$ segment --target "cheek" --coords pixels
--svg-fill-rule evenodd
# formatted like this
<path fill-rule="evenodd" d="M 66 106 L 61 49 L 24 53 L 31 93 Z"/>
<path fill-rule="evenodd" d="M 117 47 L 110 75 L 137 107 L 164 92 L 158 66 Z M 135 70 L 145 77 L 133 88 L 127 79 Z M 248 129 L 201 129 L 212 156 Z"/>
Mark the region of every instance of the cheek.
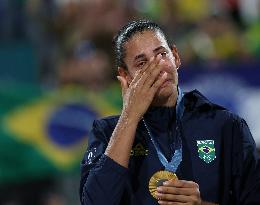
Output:
<path fill-rule="evenodd" d="M 175 57 L 172 55 L 170 55 L 169 58 L 169 60 L 171 64 L 175 69 L 176 67 Z"/>
<path fill-rule="evenodd" d="M 175 63 L 170 60 L 166 61 L 164 65 L 163 64 L 164 68 L 163 70 L 170 74 L 173 74 L 174 75 L 177 71 Z"/>

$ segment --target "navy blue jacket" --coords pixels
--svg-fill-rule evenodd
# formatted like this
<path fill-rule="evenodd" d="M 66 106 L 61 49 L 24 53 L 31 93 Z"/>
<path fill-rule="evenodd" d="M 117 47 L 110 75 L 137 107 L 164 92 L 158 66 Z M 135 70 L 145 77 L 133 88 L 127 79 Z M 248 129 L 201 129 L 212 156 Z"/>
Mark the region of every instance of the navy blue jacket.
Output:
<path fill-rule="evenodd" d="M 183 153 L 183 159 L 176 172 L 179 179 L 190 180 L 199 184 L 201 196 L 202 200 L 225 205 L 260 205 L 260 162 L 257 156 L 255 144 L 248 127 L 245 121 L 236 115 L 221 107 L 210 102 L 203 96 L 199 92 L 195 90 L 184 95 L 185 110 L 181 122 L 181 126 Z M 150 194 L 148 188 L 148 183 L 151 176 L 159 170 L 163 170 L 164 168 L 158 158 L 156 151 L 146 130 L 143 123 L 140 122 L 136 131 L 136 135 L 132 150 L 128 169 L 120 165 L 104 154 L 106 148 L 113 131 L 117 123 L 119 116 L 113 116 L 94 121 L 92 131 L 89 137 L 88 148 L 81 165 L 81 173 L 80 196 L 82 205 L 154 205 L 159 203 Z M 202 141 L 205 140 L 214 140 L 215 156 L 214 160 L 207 163 L 199 155 L 197 141 Z M 159 144 L 166 155 L 168 145 L 165 140 L 165 145 Z M 160 118 L 157 124 L 162 125 L 168 122 L 162 119 L 155 115 Z"/>

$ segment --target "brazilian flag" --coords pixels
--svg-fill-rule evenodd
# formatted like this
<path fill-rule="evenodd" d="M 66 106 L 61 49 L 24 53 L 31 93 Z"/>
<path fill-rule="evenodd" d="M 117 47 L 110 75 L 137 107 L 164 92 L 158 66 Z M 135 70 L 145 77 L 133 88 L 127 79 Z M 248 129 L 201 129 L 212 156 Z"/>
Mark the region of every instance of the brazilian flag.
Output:
<path fill-rule="evenodd" d="M 87 145 L 88 134 L 92 126 L 93 119 L 108 115 L 118 114 L 121 106 L 120 93 L 120 89 L 115 85 L 108 88 L 102 92 L 95 92 L 87 90 L 77 86 L 69 86 L 53 91 L 44 91 L 40 88 L 36 86 L 12 85 L 0 86 L 0 97 L 1 101 L 0 106 L 1 121 L 0 134 L 0 182 L 8 182 L 18 180 L 24 180 L 34 177 L 42 177 L 46 175 L 70 172 L 74 170 L 79 170 L 79 165 Z"/>

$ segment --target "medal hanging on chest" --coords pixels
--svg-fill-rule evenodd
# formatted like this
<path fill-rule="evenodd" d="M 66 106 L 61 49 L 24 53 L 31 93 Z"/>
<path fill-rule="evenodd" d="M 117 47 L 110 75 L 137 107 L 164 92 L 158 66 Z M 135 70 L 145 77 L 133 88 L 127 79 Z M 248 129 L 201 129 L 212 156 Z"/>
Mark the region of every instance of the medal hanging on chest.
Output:
<path fill-rule="evenodd" d="M 155 199 L 157 195 L 155 195 L 157 187 L 162 186 L 165 181 L 178 179 L 177 175 L 175 173 L 178 167 L 182 160 L 182 145 L 179 127 L 180 125 L 180 121 L 184 111 L 184 106 L 183 95 L 182 91 L 178 88 L 178 95 L 176 109 L 176 135 L 179 142 L 178 150 L 175 146 L 175 151 L 170 161 L 168 161 L 162 152 L 159 147 L 159 145 L 156 140 L 153 136 L 151 132 L 144 119 L 143 120 L 145 126 L 152 142 L 156 150 L 159 159 L 162 164 L 165 168 L 165 170 L 162 170 L 157 172 L 153 174 L 149 181 L 149 190 L 151 194 Z"/>

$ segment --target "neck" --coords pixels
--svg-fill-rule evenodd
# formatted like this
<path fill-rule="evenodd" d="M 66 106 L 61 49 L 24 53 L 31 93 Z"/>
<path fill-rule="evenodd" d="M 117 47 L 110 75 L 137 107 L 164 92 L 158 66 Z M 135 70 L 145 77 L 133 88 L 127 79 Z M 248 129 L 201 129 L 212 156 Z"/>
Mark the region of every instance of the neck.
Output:
<path fill-rule="evenodd" d="M 176 104 L 177 103 L 178 91 L 177 87 L 175 87 L 174 90 L 170 96 L 164 97 L 162 97 L 158 98 L 160 97 L 154 98 L 154 99 L 151 104 L 151 106 L 157 106 L 170 107 L 174 107 Z"/>

